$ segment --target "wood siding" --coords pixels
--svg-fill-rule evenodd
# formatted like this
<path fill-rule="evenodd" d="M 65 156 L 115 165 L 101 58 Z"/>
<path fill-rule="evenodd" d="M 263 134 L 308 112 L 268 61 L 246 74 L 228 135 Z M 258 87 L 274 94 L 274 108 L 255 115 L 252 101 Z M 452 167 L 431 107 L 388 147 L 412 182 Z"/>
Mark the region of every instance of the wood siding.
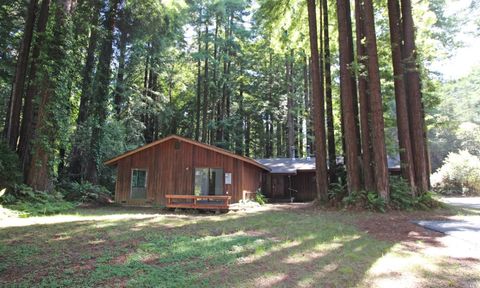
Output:
<path fill-rule="evenodd" d="M 314 201 L 316 194 L 315 175 L 315 171 L 308 171 L 304 172 L 302 171 L 295 175 L 273 174 L 267 174 L 264 183 L 264 194 L 273 201 L 283 199 L 290 199 L 290 194 L 289 188 L 296 190 L 298 191 L 290 193 L 294 197 L 294 201 L 301 202 Z"/>
<path fill-rule="evenodd" d="M 224 184 L 224 193 L 232 197 L 231 202 L 235 203 L 242 199 L 244 192 L 255 192 L 261 184 L 262 169 L 254 165 L 236 158 L 223 154 L 177 139 L 172 139 L 120 159 L 117 163 L 117 179 L 115 197 L 117 203 L 134 204 L 151 204 L 166 205 L 165 194 L 184 195 L 193 195 L 194 183 L 194 168 L 222 168 L 224 173 L 232 173 L 232 184 Z M 147 200 L 130 200 L 131 182 L 131 169 L 147 169 Z"/>

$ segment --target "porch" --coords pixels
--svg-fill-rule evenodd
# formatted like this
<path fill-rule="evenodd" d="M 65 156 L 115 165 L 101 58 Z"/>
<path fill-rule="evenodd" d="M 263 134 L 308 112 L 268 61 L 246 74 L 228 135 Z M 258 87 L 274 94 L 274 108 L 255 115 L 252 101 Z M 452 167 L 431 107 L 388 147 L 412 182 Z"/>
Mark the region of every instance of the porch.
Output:
<path fill-rule="evenodd" d="M 231 196 L 223 195 L 177 195 L 167 194 L 165 196 L 167 201 L 166 206 L 168 208 L 180 208 L 193 209 L 216 210 L 229 210 Z"/>

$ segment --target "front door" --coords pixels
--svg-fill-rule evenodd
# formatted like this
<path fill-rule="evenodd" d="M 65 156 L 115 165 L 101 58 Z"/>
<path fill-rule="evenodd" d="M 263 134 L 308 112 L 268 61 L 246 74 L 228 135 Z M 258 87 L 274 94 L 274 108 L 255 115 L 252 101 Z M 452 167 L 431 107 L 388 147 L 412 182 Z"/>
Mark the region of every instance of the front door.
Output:
<path fill-rule="evenodd" d="M 224 188 L 223 190 L 224 185 L 223 181 L 224 177 L 223 169 L 219 168 L 195 168 L 194 195 L 224 195 Z"/>

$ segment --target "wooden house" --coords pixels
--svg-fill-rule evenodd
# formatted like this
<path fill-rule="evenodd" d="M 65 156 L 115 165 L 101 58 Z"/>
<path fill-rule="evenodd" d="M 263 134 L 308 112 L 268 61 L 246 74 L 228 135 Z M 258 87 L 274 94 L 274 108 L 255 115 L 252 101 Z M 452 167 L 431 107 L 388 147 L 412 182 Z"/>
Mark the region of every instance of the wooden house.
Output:
<path fill-rule="evenodd" d="M 271 172 L 264 176 L 263 186 L 263 190 L 267 198 L 271 201 L 285 201 L 289 202 L 294 201 L 303 202 L 312 201 L 316 198 L 315 159 L 313 158 L 271 158 L 267 159 L 257 159 L 256 161 L 269 168 Z"/>
<path fill-rule="evenodd" d="M 316 198 L 315 157 L 307 158 L 278 158 L 256 159 L 257 162 L 269 168 L 270 172 L 264 176 L 262 190 L 266 197 L 272 202 L 301 202 L 312 201 Z M 387 160 L 388 164 L 388 168 L 390 175 L 400 175 L 400 158 L 389 156 Z M 343 157 L 337 157 L 336 161 L 338 165 L 343 165 Z"/>
<path fill-rule="evenodd" d="M 293 158 L 253 159 L 241 156 L 220 148 L 177 136 L 173 135 L 129 151 L 104 163 L 117 167 L 117 175 L 115 193 L 115 202 L 120 204 L 133 205 L 158 205 L 170 207 L 227 210 L 230 204 L 252 198 L 259 189 L 272 201 L 293 201 L 304 202 L 314 200 L 316 196 L 315 173 L 315 158 Z M 400 169 L 398 159 L 390 158 L 388 162 L 390 173 L 399 173 Z"/>
<path fill-rule="evenodd" d="M 253 196 L 257 190 L 261 188 L 263 174 L 270 172 L 268 168 L 252 159 L 240 156 L 223 149 L 174 135 L 172 135 L 130 151 L 105 162 L 106 165 L 117 166 L 117 175 L 115 193 L 115 202 L 130 205 L 164 205 L 168 207 L 218 209 L 228 209 L 230 203 L 234 203 Z"/>

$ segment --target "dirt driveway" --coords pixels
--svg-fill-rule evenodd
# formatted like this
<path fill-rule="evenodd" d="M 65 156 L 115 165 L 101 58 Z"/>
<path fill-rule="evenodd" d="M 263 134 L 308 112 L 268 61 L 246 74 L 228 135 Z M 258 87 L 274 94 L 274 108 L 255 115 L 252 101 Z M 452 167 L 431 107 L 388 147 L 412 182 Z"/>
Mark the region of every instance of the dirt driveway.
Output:
<path fill-rule="evenodd" d="M 393 212 L 382 214 L 373 214 L 369 217 L 357 217 L 356 226 L 378 239 L 396 242 L 390 252 L 373 265 L 361 286 L 370 287 L 480 287 L 480 208 L 477 208 L 480 203 L 480 198 L 446 198 L 441 200 L 454 207 L 450 209 L 426 212 L 417 211 L 413 212 Z M 431 229 L 419 224 L 436 223 L 438 229 Z"/>

